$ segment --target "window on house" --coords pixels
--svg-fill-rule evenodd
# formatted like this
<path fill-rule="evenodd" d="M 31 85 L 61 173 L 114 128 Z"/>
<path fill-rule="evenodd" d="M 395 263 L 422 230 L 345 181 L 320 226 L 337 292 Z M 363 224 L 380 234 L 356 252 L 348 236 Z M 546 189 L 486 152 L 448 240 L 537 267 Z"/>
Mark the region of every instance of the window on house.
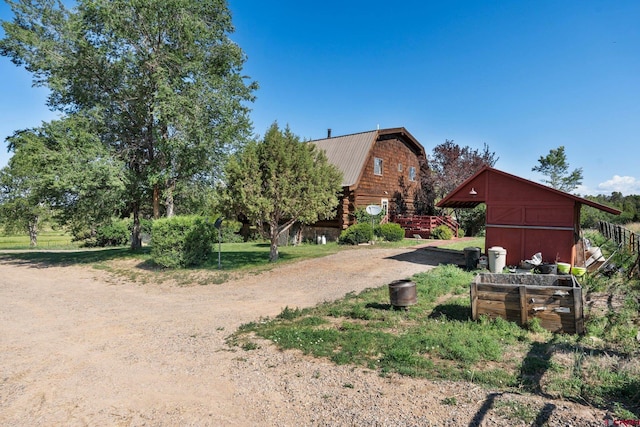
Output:
<path fill-rule="evenodd" d="M 398 163 L 398 172 L 402 172 L 403 170 L 403 168 L 402 163 Z"/>
<path fill-rule="evenodd" d="M 412 182 L 416 180 L 416 168 L 414 167 L 410 167 L 409 169 L 409 173 L 408 175 L 409 181 L 413 181 Z"/>
<path fill-rule="evenodd" d="M 380 158 L 376 158 L 378 157 L 374 158 L 374 174 L 377 175 L 382 175 L 383 171 L 383 160 Z"/>

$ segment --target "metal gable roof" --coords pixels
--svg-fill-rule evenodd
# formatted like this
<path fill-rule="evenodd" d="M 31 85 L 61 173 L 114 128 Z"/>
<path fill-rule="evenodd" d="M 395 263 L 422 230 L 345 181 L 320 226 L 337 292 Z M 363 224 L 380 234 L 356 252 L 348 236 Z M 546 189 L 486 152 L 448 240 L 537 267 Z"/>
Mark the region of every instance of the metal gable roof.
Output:
<path fill-rule="evenodd" d="M 468 186 L 476 181 L 484 174 L 493 174 L 501 176 L 503 179 L 517 181 L 527 185 L 541 189 L 551 194 L 572 200 L 576 203 L 586 205 L 611 214 L 619 215 L 621 212 L 614 208 L 568 193 L 525 179 L 488 166 L 484 166 L 441 200 L 436 206 L 446 208 L 472 208 L 481 203 L 485 203 L 486 194 L 476 196 L 470 196 Z"/>
<path fill-rule="evenodd" d="M 353 186 L 357 183 L 370 151 L 377 138 L 377 131 L 370 131 L 366 132 L 334 137 L 309 142 L 314 144 L 320 149 L 325 151 L 329 162 L 335 165 L 343 174 L 343 179 L 342 186 Z"/>
<path fill-rule="evenodd" d="M 314 144 L 320 149 L 325 151 L 329 162 L 335 165 L 343 174 L 343 187 L 353 187 L 357 185 L 365 167 L 365 164 L 374 145 L 380 138 L 396 137 L 400 139 L 414 152 L 419 156 L 425 157 L 424 147 L 404 128 L 394 128 L 382 129 L 310 141 L 309 142 Z"/>

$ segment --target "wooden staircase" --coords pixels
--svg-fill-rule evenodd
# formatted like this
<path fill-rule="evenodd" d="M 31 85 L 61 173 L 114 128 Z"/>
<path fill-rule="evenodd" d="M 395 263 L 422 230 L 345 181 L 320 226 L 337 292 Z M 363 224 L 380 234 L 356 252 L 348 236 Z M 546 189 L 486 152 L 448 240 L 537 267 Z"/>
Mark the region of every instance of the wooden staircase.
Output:
<path fill-rule="evenodd" d="M 440 225 L 444 225 L 450 228 L 454 234 L 454 237 L 458 235 L 459 224 L 451 216 L 435 216 L 413 215 L 392 216 L 391 222 L 398 223 L 405 231 L 405 237 L 408 238 L 418 238 L 417 237 L 426 239 L 430 238 L 432 230 Z"/>

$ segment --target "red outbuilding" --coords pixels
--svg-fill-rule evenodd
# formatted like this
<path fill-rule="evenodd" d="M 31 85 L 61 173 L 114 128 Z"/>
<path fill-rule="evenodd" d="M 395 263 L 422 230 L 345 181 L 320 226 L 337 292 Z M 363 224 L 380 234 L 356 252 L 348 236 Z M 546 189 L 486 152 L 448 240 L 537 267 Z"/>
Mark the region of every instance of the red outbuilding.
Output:
<path fill-rule="evenodd" d="M 486 203 L 486 226 L 485 249 L 498 246 L 506 249 L 506 265 L 518 265 L 521 261 L 530 259 L 534 254 L 541 252 L 544 263 L 564 262 L 579 266 L 584 266 L 584 252 L 580 231 L 580 212 L 582 204 L 613 214 L 621 214 L 616 209 L 515 176 L 490 167 L 483 167 L 440 201 L 437 206 L 443 208 L 472 208 L 482 203 Z"/>

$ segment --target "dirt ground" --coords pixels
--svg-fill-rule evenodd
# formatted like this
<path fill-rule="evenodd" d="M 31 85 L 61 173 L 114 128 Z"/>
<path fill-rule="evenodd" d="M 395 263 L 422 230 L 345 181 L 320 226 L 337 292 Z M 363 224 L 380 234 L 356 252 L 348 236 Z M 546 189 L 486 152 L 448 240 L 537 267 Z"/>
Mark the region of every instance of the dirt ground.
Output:
<path fill-rule="evenodd" d="M 435 425 L 524 425 L 503 411 L 515 402 L 531 408 L 537 418 L 532 425 L 603 425 L 604 413 L 597 409 L 515 393 L 492 392 L 472 384 L 428 381 L 397 376 L 381 377 L 375 371 L 331 364 L 293 351 L 282 352 L 266 342 L 252 352 L 226 346 L 224 339 L 242 324 L 278 314 L 284 307 L 306 307 L 343 297 L 346 293 L 383 285 L 429 269 L 449 259 L 447 254 L 415 247 L 411 249 L 360 249 L 286 265 L 219 285 L 179 286 L 133 283 L 88 266 L 53 267 L 0 257 L 0 426 L 166 426 L 221 426 L 378 425 L 382 426 Z"/>

